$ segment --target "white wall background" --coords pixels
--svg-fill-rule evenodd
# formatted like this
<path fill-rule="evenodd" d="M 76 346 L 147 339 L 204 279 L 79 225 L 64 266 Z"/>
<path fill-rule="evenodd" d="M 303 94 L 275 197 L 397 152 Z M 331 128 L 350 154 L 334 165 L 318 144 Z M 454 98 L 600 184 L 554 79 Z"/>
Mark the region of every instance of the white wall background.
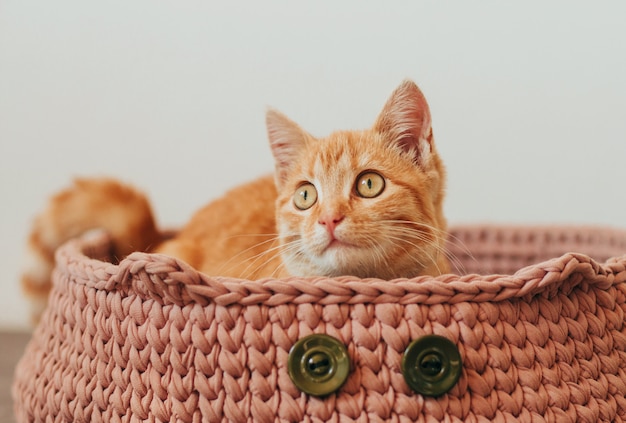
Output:
<path fill-rule="evenodd" d="M 18 288 L 18 270 L 29 223 L 48 195 L 68 183 L 73 175 L 114 175 L 147 190 L 163 225 L 181 225 L 194 210 L 229 187 L 273 169 L 263 124 L 265 106 L 275 106 L 319 136 L 340 128 L 369 127 L 389 94 L 406 76 L 418 82 L 431 104 L 436 140 L 450 170 L 447 213 L 451 222 L 583 223 L 626 227 L 626 31 L 624 2 L 525 1 L 520 3 L 407 1 L 369 2 L 356 0 L 305 2 L 282 1 L 234 2 L 81 1 L 2 0 L 0 8 L 0 327 L 25 327 L 27 320 L 26 306 Z"/>

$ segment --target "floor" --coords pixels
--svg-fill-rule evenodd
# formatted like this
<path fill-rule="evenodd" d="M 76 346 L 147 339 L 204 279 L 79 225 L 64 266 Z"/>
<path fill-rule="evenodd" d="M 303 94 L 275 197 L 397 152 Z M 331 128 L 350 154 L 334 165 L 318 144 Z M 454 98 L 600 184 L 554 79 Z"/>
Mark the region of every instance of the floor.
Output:
<path fill-rule="evenodd" d="M 30 337 L 30 333 L 18 332 L 0 332 L 0 422 L 7 423 L 14 423 L 11 389 L 14 368 L 22 354 L 27 343 Z"/>

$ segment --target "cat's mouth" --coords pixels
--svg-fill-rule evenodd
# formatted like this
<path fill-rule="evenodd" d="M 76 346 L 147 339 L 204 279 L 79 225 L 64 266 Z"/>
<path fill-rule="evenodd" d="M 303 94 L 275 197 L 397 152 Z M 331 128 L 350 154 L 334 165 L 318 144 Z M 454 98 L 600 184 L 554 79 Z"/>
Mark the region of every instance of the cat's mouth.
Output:
<path fill-rule="evenodd" d="M 357 246 L 351 243 L 344 240 L 341 240 L 333 237 L 328 243 L 324 251 L 330 251 L 338 249 L 352 248 L 356 248 Z"/>

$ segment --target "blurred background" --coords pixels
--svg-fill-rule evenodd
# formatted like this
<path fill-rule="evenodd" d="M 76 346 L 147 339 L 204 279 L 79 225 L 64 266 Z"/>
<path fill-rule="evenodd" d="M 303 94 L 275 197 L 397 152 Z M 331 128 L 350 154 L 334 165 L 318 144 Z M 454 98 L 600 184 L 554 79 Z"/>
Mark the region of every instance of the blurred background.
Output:
<path fill-rule="evenodd" d="M 0 287 L 0 329 L 27 327 L 27 306 L 17 280 L 29 224 L 48 196 L 79 175 L 112 175 L 140 187 L 150 195 L 162 226 L 178 227 L 199 207 L 232 186 L 273 170 L 264 127 L 265 107 L 276 107 L 315 135 L 324 135 L 335 129 L 370 127 L 392 90 L 405 78 L 411 78 L 422 88 L 431 106 L 436 141 L 450 173 L 446 211 L 451 224 L 482 222 L 576 224 L 626 227 L 626 53 L 626 2 L 527 1 L 513 5 L 494 1 L 468 2 L 407 1 L 383 2 L 349 0 L 302 3 L 290 1 L 236 2 L 79 1 L 3 0 L 0 4 Z"/>

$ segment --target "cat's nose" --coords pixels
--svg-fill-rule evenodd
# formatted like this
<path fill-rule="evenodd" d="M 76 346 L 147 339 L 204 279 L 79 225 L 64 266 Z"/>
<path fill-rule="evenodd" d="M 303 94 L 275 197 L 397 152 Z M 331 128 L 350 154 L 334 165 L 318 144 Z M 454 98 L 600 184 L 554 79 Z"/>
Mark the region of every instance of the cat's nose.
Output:
<path fill-rule="evenodd" d="M 318 218 L 318 223 L 325 227 L 331 236 L 334 236 L 334 232 L 336 227 L 344 218 L 344 216 L 339 214 L 323 214 Z"/>

